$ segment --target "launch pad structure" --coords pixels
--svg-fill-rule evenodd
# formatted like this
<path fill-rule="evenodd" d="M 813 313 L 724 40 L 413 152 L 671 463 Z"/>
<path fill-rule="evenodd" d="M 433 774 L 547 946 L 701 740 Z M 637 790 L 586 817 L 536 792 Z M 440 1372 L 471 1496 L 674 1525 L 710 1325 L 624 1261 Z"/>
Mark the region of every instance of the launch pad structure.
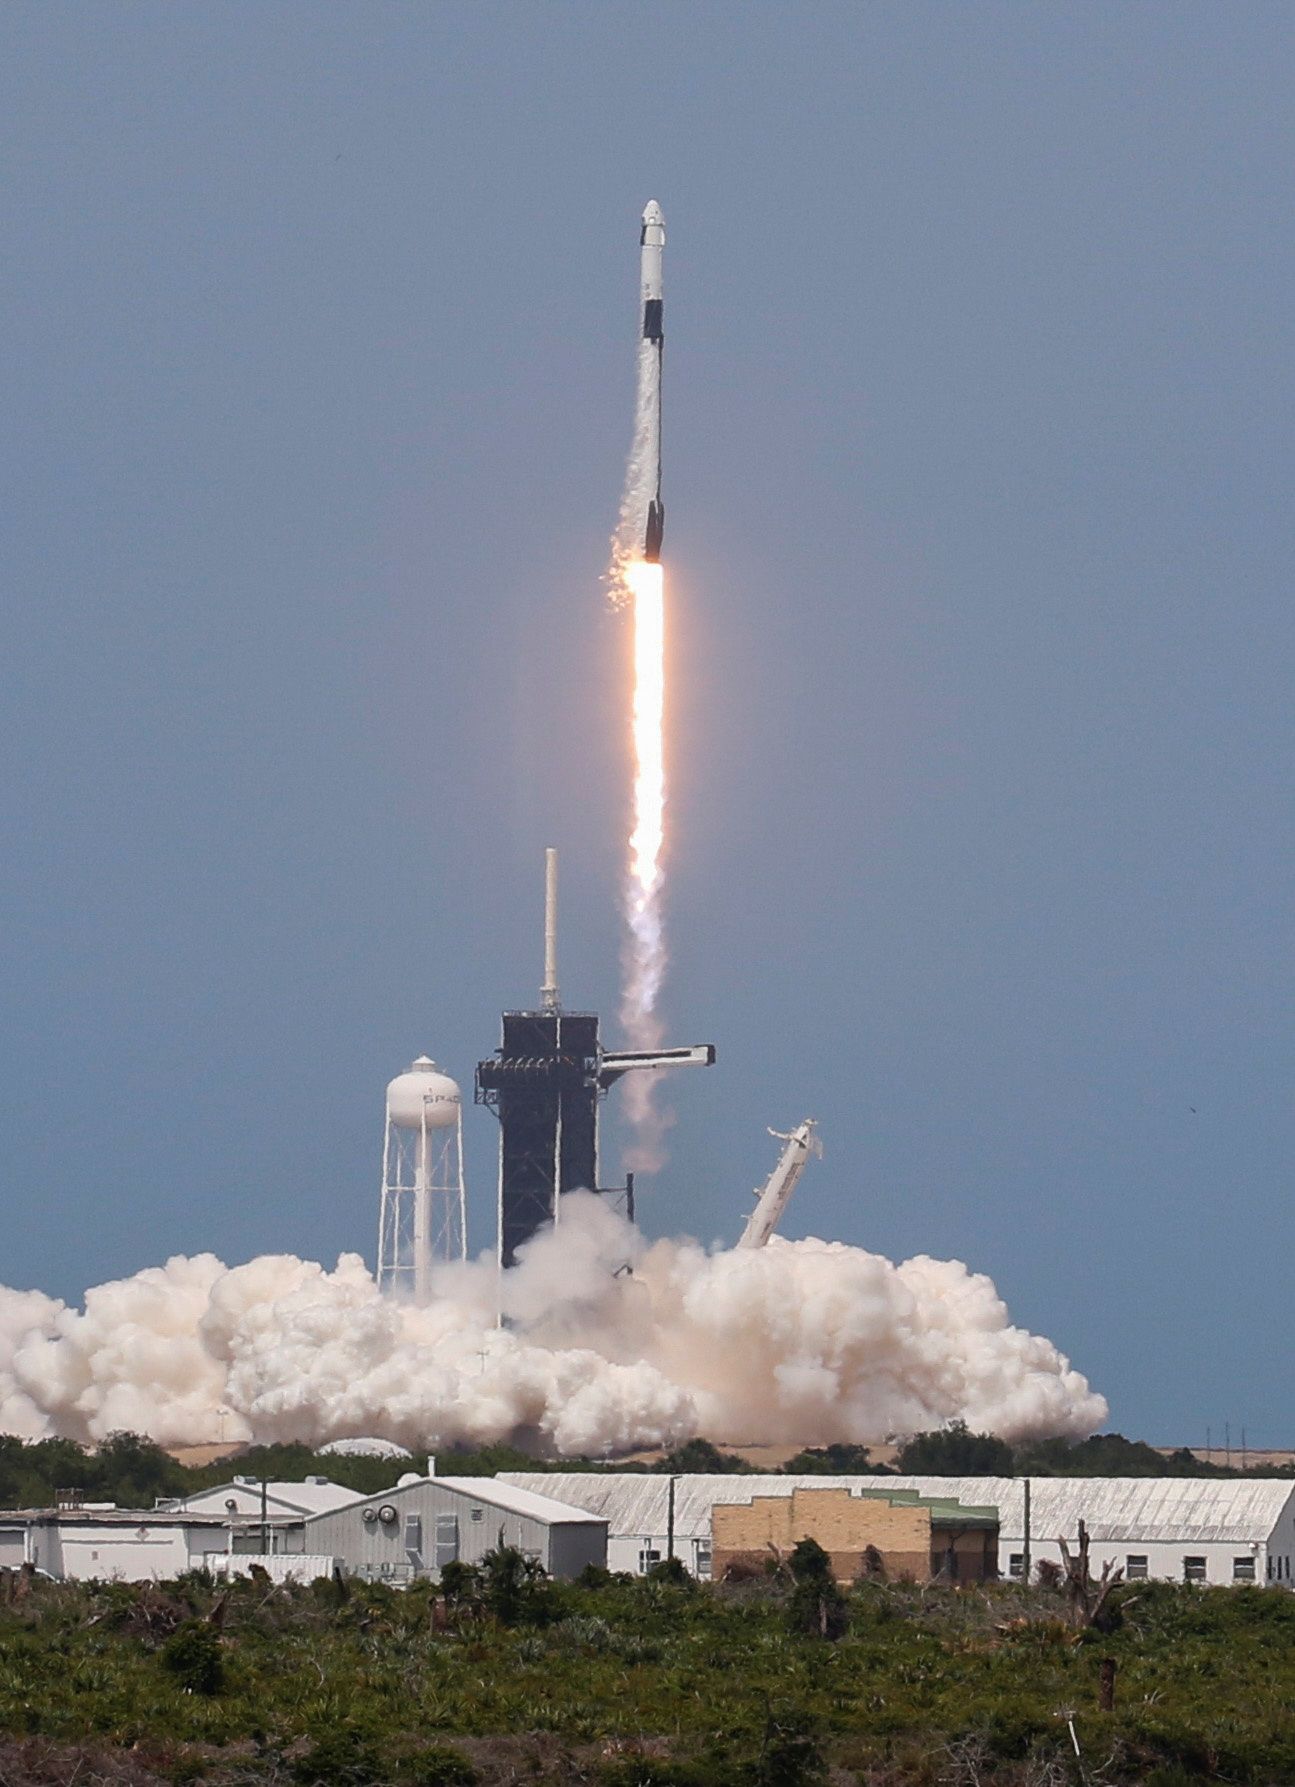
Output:
<path fill-rule="evenodd" d="M 561 1009 L 556 962 L 557 854 L 546 850 L 545 903 L 545 973 L 539 1009 L 503 1012 L 500 1049 L 476 1066 L 475 1103 L 493 1109 L 500 1122 L 498 1248 L 501 1267 L 514 1266 L 518 1250 L 546 1225 L 560 1222 L 562 1196 L 577 1190 L 632 1197 L 632 1184 L 611 1194 L 599 1185 L 599 1106 L 607 1090 L 626 1073 L 714 1064 L 714 1044 L 646 1051 L 607 1051 L 601 1044 L 598 1014 Z"/>

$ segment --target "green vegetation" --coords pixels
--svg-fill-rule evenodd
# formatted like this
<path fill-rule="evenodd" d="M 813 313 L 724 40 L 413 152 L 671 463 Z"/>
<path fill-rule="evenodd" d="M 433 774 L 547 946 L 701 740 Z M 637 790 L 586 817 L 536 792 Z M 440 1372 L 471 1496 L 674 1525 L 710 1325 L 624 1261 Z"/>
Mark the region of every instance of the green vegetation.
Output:
<path fill-rule="evenodd" d="M 872 1463 L 869 1447 L 846 1443 L 835 1443 L 822 1448 L 806 1448 L 786 1461 L 782 1468 L 783 1473 L 802 1475 L 817 1474 L 840 1475 L 888 1474 L 887 1467 Z"/>
<path fill-rule="evenodd" d="M 966 1475 L 1007 1476 L 1013 1474 L 1014 1458 L 1012 1448 L 997 1436 L 970 1432 L 965 1423 L 957 1422 L 942 1430 L 915 1435 L 901 1448 L 897 1462 L 900 1473 L 916 1475 Z"/>
<path fill-rule="evenodd" d="M 148 1439 L 124 1432 L 112 1436 L 93 1451 L 61 1438 L 31 1443 L 0 1435 L 0 1508 L 51 1507 L 59 1491 L 74 1490 L 86 1500 L 102 1500 L 124 1507 L 150 1507 L 158 1497 L 179 1497 L 226 1482 L 233 1473 L 283 1482 L 319 1473 L 367 1495 L 388 1488 L 407 1465 L 401 1460 L 321 1454 L 302 1444 L 250 1447 L 202 1467 L 183 1467 Z M 1266 1476 L 1295 1474 L 1294 1466 L 1243 1472 L 1204 1462 L 1186 1449 L 1167 1455 L 1116 1434 L 1099 1435 L 1077 1444 L 1048 1440 L 1013 1449 L 995 1436 L 970 1432 L 963 1424 L 956 1424 L 936 1432 L 916 1435 L 901 1448 L 895 1469 L 905 1474 L 1075 1476 Z M 745 1459 L 697 1437 L 651 1463 L 584 1458 L 544 1462 L 504 1444 L 442 1454 L 438 1465 L 445 1475 L 482 1475 L 525 1470 L 619 1470 L 678 1474 L 746 1472 L 753 1468 Z M 843 1443 L 800 1451 L 782 1467 L 789 1474 L 892 1474 L 888 1467 L 872 1462 L 867 1447 Z"/>
<path fill-rule="evenodd" d="M 26 1575 L 0 1575 L 0 1780 L 8 1787 L 203 1783 L 215 1787 L 483 1787 L 530 1782 L 556 1787 L 850 1787 L 1115 1787 L 1216 1781 L 1272 1787 L 1295 1780 L 1295 1598 L 1278 1589 L 1198 1589 L 1150 1583 L 1121 1587 L 1115 1630 L 1077 1628 L 1063 1592 L 1009 1584 L 954 1588 L 868 1581 L 843 1592 L 807 1546 L 775 1571 L 736 1585 L 619 1578 L 595 1571 L 581 1585 L 547 1583 L 515 1553 L 500 1552 L 461 1576 L 450 1605 L 425 1583 L 403 1592 L 357 1582 L 277 1588 L 246 1580 L 222 1589 L 197 1575 L 169 1585 L 59 1584 Z M 1102 1678 L 1115 1666 L 1114 1710 L 1101 1711 Z"/>
<path fill-rule="evenodd" d="M 799 1635 L 838 1640 L 848 1627 L 848 1604 L 835 1579 L 830 1556 L 812 1536 L 798 1541 L 785 1565 L 793 1583 L 787 1614 L 789 1629 Z"/>

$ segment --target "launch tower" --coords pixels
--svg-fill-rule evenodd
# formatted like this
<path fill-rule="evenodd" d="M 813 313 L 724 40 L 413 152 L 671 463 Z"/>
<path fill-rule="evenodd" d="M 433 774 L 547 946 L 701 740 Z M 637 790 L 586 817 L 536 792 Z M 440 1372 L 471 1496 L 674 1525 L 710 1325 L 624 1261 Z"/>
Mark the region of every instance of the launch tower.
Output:
<path fill-rule="evenodd" d="M 561 1009 L 556 966 L 556 850 L 546 850 L 545 973 L 539 1010 L 504 1011 L 500 1049 L 476 1068 L 475 1101 L 494 1109 L 500 1123 L 498 1242 L 501 1265 L 513 1266 L 518 1249 L 548 1223 L 560 1221 L 561 1196 L 579 1189 L 598 1190 L 598 1118 L 601 1095 L 625 1073 L 714 1063 L 714 1045 L 647 1051 L 609 1052 L 601 1046 L 598 1014 Z"/>

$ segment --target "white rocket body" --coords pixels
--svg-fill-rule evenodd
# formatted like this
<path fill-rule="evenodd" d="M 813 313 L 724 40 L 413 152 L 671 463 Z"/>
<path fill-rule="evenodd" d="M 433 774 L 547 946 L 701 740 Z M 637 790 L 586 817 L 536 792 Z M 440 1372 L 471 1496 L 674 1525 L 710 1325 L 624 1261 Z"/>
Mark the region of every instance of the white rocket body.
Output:
<path fill-rule="evenodd" d="M 650 384 L 647 399 L 648 444 L 647 451 L 651 490 L 644 526 L 643 557 L 649 563 L 660 562 L 665 512 L 661 494 L 661 389 L 663 350 L 663 283 L 662 268 L 665 239 L 664 218 L 659 204 L 653 199 L 643 211 L 641 231 L 641 352 L 646 358 L 646 374 Z"/>
<path fill-rule="evenodd" d="M 662 300 L 662 266 L 665 237 L 663 214 L 658 203 L 652 200 L 645 209 L 642 219 L 641 242 L 642 296 L 645 303 Z"/>

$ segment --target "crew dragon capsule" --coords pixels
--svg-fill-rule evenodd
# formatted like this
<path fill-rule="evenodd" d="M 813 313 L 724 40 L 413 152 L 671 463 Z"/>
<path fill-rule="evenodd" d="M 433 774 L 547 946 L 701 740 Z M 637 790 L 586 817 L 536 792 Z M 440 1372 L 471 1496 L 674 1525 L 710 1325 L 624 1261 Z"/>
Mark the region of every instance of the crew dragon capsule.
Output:
<path fill-rule="evenodd" d="M 651 431 L 648 463 L 652 469 L 653 493 L 648 505 L 642 556 L 649 564 L 660 561 L 664 523 L 664 508 L 661 496 L 661 389 L 663 346 L 663 298 L 662 267 L 665 238 L 664 218 L 659 204 L 653 199 L 643 211 L 641 232 L 642 352 L 650 360 L 645 370 L 651 382 L 649 409 Z"/>

